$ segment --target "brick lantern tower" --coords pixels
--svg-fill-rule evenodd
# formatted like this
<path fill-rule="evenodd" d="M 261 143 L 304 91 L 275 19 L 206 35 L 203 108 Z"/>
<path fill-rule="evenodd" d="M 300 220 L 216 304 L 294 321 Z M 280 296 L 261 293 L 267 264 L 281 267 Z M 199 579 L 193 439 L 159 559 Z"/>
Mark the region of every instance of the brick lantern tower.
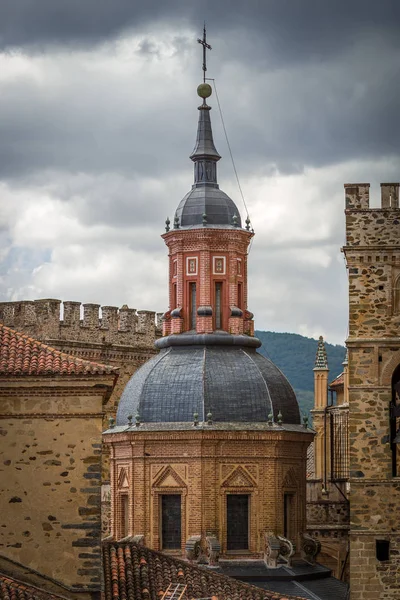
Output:
<path fill-rule="evenodd" d="M 208 333 L 220 330 L 235 334 L 254 334 L 253 316 L 247 309 L 247 254 L 249 243 L 254 234 L 250 230 L 250 219 L 246 218 L 246 228 L 242 229 L 240 214 L 235 204 L 219 187 L 217 180 L 217 163 L 221 158 L 214 145 L 210 117 L 210 109 L 205 98 L 199 109 L 199 118 L 196 145 L 190 157 L 194 164 L 194 183 L 190 192 L 183 198 L 176 211 L 172 231 L 166 221 L 166 233 L 163 237 L 169 249 L 169 299 L 170 309 L 164 317 L 164 335 L 187 332 Z M 209 85 L 204 83 L 199 90 L 203 95 L 212 91 Z"/>
<path fill-rule="evenodd" d="M 255 350 L 262 344 L 254 335 L 253 315 L 247 310 L 247 257 L 249 243 L 253 235 L 248 217 L 243 228 L 240 214 L 233 200 L 220 190 L 217 180 L 217 162 L 221 159 L 214 145 L 207 97 L 211 96 L 211 87 L 204 82 L 197 90 L 203 101 L 200 107 L 196 144 L 190 157 L 194 164 L 194 184 L 177 208 L 172 224 L 167 220 L 163 238 L 169 250 L 169 308 L 164 317 L 164 336 L 155 343 L 160 351 L 133 375 L 121 396 L 116 420 L 103 436 L 111 451 L 111 534 L 115 539 L 136 535 L 153 549 L 196 557 L 203 548 L 212 564 L 220 554 L 250 557 L 270 556 L 279 549 L 271 540 L 275 534 L 283 536 L 300 548 L 305 525 L 307 448 L 314 433 L 301 424 L 298 403 L 289 382 L 274 364 Z M 288 554 L 294 549 L 288 541 Z"/>

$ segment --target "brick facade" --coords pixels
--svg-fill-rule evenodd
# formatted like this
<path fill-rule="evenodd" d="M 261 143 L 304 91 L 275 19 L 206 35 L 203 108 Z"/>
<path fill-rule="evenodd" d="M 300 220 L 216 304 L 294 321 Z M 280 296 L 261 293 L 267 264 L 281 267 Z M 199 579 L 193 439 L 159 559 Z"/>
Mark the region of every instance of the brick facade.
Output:
<path fill-rule="evenodd" d="M 305 530 L 305 477 L 307 448 L 313 434 L 298 427 L 299 431 L 285 431 L 285 427 L 260 430 L 243 427 L 239 430 L 221 430 L 208 426 L 196 428 L 189 424 L 187 428 L 178 430 L 164 428 L 160 431 L 149 430 L 145 425 L 126 432 L 108 431 L 104 436 L 105 443 L 110 445 L 113 468 L 112 492 L 112 518 L 111 533 L 115 539 L 135 535 L 144 535 L 146 545 L 157 550 L 162 549 L 160 499 L 163 494 L 179 494 L 182 499 L 181 554 L 184 550 L 186 540 L 193 535 L 214 535 L 220 540 L 222 553 L 227 555 L 226 500 L 228 494 L 245 494 L 250 496 L 249 530 L 249 547 L 244 556 L 262 556 L 264 551 L 264 534 L 271 531 L 284 535 L 284 493 L 291 495 L 291 511 L 286 533 L 294 542 L 299 543 L 299 534 Z"/>
<path fill-rule="evenodd" d="M 169 249 L 169 309 L 164 316 L 163 335 L 180 333 L 194 329 L 198 333 L 210 333 L 219 328 L 233 334 L 254 334 L 253 314 L 247 311 L 247 252 L 250 241 L 254 234 L 241 228 L 205 228 L 191 229 L 173 229 L 162 236 Z M 191 316 L 193 309 L 190 291 L 190 284 L 196 284 L 196 322 L 194 328 Z M 216 292 L 216 283 L 221 285 L 220 323 L 217 322 Z"/>

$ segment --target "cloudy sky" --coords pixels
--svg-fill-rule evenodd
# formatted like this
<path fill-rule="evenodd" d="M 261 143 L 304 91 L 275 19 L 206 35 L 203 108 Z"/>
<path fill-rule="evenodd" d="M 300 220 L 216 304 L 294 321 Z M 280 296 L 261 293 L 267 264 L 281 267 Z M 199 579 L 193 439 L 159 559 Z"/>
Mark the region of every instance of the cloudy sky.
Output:
<path fill-rule="evenodd" d="M 379 183 L 400 179 L 400 3 L 396 0 L 201 0 L 0 0 L 0 300 L 18 300 L 48 297 L 164 311 L 167 307 L 167 251 L 161 237 L 166 216 L 171 216 L 192 182 L 192 164 L 188 157 L 194 145 L 197 121 L 196 87 L 201 80 L 201 49 L 196 40 L 206 19 L 211 50 L 208 60 L 208 76 L 215 78 L 230 143 L 256 235 L 250 252 L 249 303 L 259 329 L 295 332 L 310 336 L 324 335 L 331 343 L 342 343 L 347 333 L 347 277 L 340 248 L 344 243 L 343 182 L 370 182 L 373 204 L 379 203 Z M 245 213 L 228 153 L 214 93 L 210 100 L 216 147 L 224 158 L 219 164 L 219 183 Z"/>

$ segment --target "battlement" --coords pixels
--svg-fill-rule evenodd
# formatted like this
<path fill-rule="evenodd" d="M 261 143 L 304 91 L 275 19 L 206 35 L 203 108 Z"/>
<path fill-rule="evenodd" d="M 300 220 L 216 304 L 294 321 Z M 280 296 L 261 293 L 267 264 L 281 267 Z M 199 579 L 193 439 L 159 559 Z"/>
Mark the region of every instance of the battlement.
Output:
<path fill-rule="evenodd" d="M 6 325 L 26 333 L 40 340 L 49 340 L 68 341 L 105 344 L 115 344 L 144 347 L 153 346 L 155 339 L 161 335 L 161 313 L 143 310 L 138 311 L 125 305 L 120 308 L 113 306 L 102 306 L 88 303 L 83 305 L 79 302 L 69 301 L 63 302 L 57 299 L 41 299 L 32 301 L 0 302 L 0 321 Z"/>
<path fill-rule="evenodd" d="M 399 183 L 381 183 L 381 207 L 370 207 L 369 189 L 371 184 L 365 183 L 355 183 L 353 184 L 345 184 L 346 208 L 346 248 L 353 247 L 399 247 L 399 239 L 400 211 L 399 204 Z M 391 256 L 389 260 L 397 260 Z"/>
<path fill-rule="evenodd" d="M 344 183 L 346 203 L 346 209 L 366 210 L 370 209 L 370 196 L 369 192 L 370 188 L 370 183 L 350 183 L 345 185 Z M 381 209 L 399 209 L 399 183 L 381 183 Z"/>

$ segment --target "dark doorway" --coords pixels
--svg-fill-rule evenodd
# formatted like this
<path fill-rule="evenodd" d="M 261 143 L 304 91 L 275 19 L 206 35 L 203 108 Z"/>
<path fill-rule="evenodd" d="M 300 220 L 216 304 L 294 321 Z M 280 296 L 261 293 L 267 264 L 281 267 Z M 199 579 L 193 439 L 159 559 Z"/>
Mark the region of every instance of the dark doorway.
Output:
<path fill-rule="evenodd" d="M 162 495 L 161 509 L 162 533 L 162 549 L 179 549 L 181 546 L 181 495 L 168 495 Z"/>
<path fill-rule="evenodd" d="M 241 495 L 231 494 L 227 496 L 227 550 L 248 550 L 249 546 L 249 495 Z"/>
<path fill-rule="evenodd" d="M 284 537 L 291 539 L 293 536 L 292 526 L 293 514 L 293 505 L 294 499 L 293 494 L 288 493 L 284 493 Z"/>
<path fill-rule="evenodd" d="M 122 537 L 125 537 L 129 535 L 129 499 L 127 494 L 123 494 L 125 495 L 121 495 L 121 529 Z"/>

